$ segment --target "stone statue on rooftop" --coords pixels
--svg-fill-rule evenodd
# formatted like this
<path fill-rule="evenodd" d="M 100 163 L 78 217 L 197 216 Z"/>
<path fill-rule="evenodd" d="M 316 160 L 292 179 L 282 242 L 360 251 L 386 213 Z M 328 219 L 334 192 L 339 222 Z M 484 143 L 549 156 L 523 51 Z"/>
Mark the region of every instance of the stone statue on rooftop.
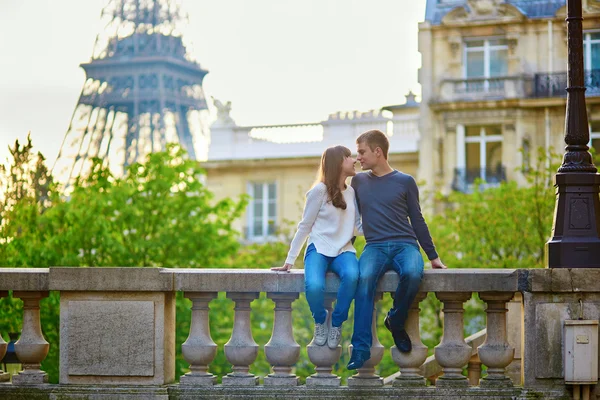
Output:
<path fill-rule="evenodd" d="M 214 122 L 221 125 L 235 125 L 235 121 L 231 118 L 230 114 L 232 106 L 231 105 L 231 101 L 229 101 L 225 104 L 219 100 L 212 96 L 213 104 L 217 110 L 217 120 Z"/>

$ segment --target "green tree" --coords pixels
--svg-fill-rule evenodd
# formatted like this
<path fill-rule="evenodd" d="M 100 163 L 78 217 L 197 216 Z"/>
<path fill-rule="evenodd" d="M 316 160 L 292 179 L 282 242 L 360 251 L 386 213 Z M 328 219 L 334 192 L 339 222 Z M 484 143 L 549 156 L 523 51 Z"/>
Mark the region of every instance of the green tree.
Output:
<path fill-rule="evenodd" d="M 445 204 L 445 210 L 430 218 L 429 227 L 445 263 L 454 268 L 529 268 L 542 266 L 544 261 L 545 245 L 551 232 L 555 195 L 552 178 L 558 167 L 559 157 L 555 154 L 546 155 L 540 148 L 536 166 L 525 173 L 527 185 L 519 186 L 514 182 L 503 182 L 497 187 L 483 189 L 483 182 L 476 182 L 474 192 L 470 194 L 455 192 L 446 197 L 438 196 L 438 200 Z M 548 159 L 552 160 L 549 166 L 546 164 Z"/>
<path fill-rule="evenodd" d="M 146 162 L 131 165 L 125 177 L 115 177 L 101 161 L 95 159 L 89 176 L 78 178 L 68 196 L 61 193 L 56 185 L 42 186 L 51 181 L 40 157 L 31 167 L 31 141 L 24 148 L 15 143 L 11 168 L 1 170 L 4 193 L 3 201 L 7 202 L 1 215 L 0 258 L 5 266 L 15 267 L 82 266 L 110 266 L 193 267 L 230 265 L 232 256 L 240 249 L 238 234 L 232 227 L 233 221 L 240 217 L 246 203 L 245 199 L 216 201 L 201 182 L 203 172 L 196 162 L 187 158 L 179 146 L 169 145 L 166 152 L 150 154 Z M 59 293 L 51 293 L 49 297 L 41 302 L 43 333 L 52 346 L 43 366 L 53 383 L 58 379 L 58 333 Z M 21 332 L 21 301 L 7 297 L 0 305 L 0 331 L 7 340 L 9 332 Z M 189 331 L 190 306 L 179 296 L 177 316 L 189 328 L 177 330 L 176 339 L 178 352 Z M 184 372 L 184 363 L 178 353 L 178 375 Z"/>

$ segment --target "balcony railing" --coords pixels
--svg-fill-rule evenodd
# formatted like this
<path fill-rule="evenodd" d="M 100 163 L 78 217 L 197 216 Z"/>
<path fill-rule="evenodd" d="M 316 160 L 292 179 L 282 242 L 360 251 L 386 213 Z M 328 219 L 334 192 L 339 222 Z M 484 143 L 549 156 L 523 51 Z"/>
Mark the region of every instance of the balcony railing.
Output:
<path fill-rule="evenodd" d="M 438 102 L 494 100 L 547 97 L 566 97 L 567 77 L 567 72 L 557 72 L 553 73 L 537 73 L 532 76 L 513 76 L 482 78 L 454 79 L 446 79 L 441 82 Z M 600 69 L 584 70 L 584 80 L 586 88 L 586 96 L 600 96 Z"/>
<path fill-rule="evenodd" d="M 505 76 L 503 77 L 477 78 L 459 79 L 451 79 L 443 80 L 440 85 L 439 102 L 488 100 L 520 98 L 527 97 L 531 90 L 531 78 L 524 76 Z"/>
<path fill-rule="evenodd" d="M 556 73 L 539 73 L 534 75 L 534 91 L 532 95 L 534 97 L 566 97 L 567 77 L 567 72 L 558 72 Z M 584 80 L 586 88 L 586 96 L 596 96 L 600 95 L 600 69 L 584 70 Z"/>
<path fill-rule="evenodd" d="M 454 178 L 452 184 L 452 190 L 459 191 L 465 193 L 472 193 L 478 180 L 481 180 L 477 185 L 478 188 L 482 189 L 499 186 L 501 182 L 506 181 L 506 171 L 504 166 L 498 166 L 495 168 L 454 168 Z"/>
<path fill-rule="evenodd" d="M 571 315 L 598 320 L 600 270 L 586 269 L 491 270 L 476 269 L 427 270 L 405 325 L 414 346 L 410 353 L 401 353 L 394 347 L 387 349 L 379 342 L 373 319 L 372 358 L 341 388 L 340 379 L 332 371 L 344 349 L 308 344 L 306 351 L 317 372 L 300 385 L 294 371 L 301 349 L 293 336 L 292 305 L 304 290 L 303 270 L 281 273 L 263 270 L 122 268 L 58 268 L 22 269 L 0 268 L 0 297 L 12 296 L 24 300 L 21 336 L 14 347 L 24 369 L 9 381 L 9 374 L 0 372 L 0 399 L 57 398 L 181 399 L 196 398 L 256 398 L 265 399 L 306 398 L 442 398 L 481 399 L 570 398 L 570 389 L 564 384 L 562 328 Z M 208 368 L 215 358 L 219 346 L 211 339 L 210 304 L 220 291 L 234 302 L 233 328 L 230 339 L 221 349 L 234 370 L 217 385 Z M 41 330 L 40 300 L 48 295 L 49 289 L 60 294 L 60 349 L 59 384 L 47 384 L 47 375 L 40 367 L 50 348 Z M 430 350 L 420 340 L 419 304 L 430 291 L 443 303 L 443 338 L 433 351 L 433 359 L 427 359 Z M 183 355 L 191 370 L 175 384 L 175 295 L 179 291 L 192 302 L 192 315 L 188 339 L 180 346 Z M 262 291 L 275 303 L 273 328 L 269 342 L 262 348 L 254 340 L 250 327 L 251 303 Z M 474 293 L 487 304 L 486 331 L 467 339 L 463 334 L 463 305 Z M 401 373 L 385 378 L 376 374 L 377 365 L 388 350 Z M 376 300 L 384 293 L 395 292 L 399 279 L 397 274 L 388 271 L 379 281 Z M 249 371 L 262 351 L 273 372 L 260 379 Z M 338 278 L 329 274 L 326 287 L 326 306 L 329 310 L 339 286 Z M 511 381 L 507 371 L 516 359 L 524 381 Z M 0 336 L 0 354 L 5 352 L 6 344 Z M 510 300 L 521 291 L 514 308 Z M 461 373 L 469 365 L 469 379 Z M 487 366 L 487 375 L 482 375 L 481 365 Z M 426 386 L 426 378 L 435 383 Z"/>

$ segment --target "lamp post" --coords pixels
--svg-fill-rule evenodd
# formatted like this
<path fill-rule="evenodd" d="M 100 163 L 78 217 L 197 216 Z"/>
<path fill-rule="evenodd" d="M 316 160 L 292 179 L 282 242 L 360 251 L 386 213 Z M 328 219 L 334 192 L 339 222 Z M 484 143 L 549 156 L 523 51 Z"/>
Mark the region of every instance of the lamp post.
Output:
<path fill-rule="evenodd" d="M 567 98 L 565 132 L 566 151 L 561 165 L 555 177 L 556 197 L 556 205 L 551 238 L 547 243 L 549 268 L 600 268 L 600 202 L 599 197 L 600 177 L 588 150 L 589 132 L 585 98 L 584 68 L 583 59 L 582 6 L 581 0 L 567 0 L 567 32 L 568 52 L 567 75 Z"/>

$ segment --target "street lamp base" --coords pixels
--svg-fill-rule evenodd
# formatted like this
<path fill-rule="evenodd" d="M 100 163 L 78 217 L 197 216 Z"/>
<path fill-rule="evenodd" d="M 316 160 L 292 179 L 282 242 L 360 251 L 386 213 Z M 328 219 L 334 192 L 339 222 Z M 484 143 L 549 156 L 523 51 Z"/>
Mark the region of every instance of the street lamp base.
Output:
<path fill-rule="evenodd" d="M 553 235 L 547 243 L 548 268 L 600 268 L 600 200 L 599 196 L 600 184 L 600 174 L 594 173 L 558 173 L 555 178 L 556 196 L 557 194 Z"/>

